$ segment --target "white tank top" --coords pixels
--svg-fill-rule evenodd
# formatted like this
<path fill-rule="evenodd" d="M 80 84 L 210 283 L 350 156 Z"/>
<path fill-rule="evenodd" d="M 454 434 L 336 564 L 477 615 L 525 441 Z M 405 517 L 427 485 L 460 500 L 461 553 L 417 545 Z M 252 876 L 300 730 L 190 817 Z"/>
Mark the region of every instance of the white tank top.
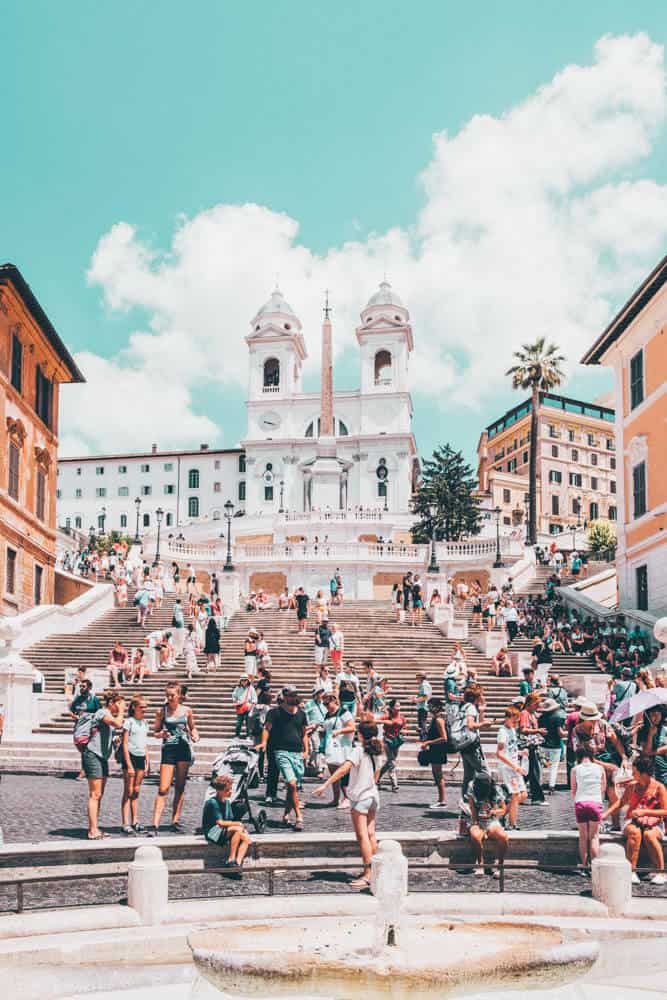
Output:
<path fill-rule="evenodd" d="M 575 766 L 574 771 L 576 779 L 576 785 L 575 802 L 602 802 L 601 785 L 601 773 L 602 769 L 599 765 L 592 762 L 583 762 Z"/>

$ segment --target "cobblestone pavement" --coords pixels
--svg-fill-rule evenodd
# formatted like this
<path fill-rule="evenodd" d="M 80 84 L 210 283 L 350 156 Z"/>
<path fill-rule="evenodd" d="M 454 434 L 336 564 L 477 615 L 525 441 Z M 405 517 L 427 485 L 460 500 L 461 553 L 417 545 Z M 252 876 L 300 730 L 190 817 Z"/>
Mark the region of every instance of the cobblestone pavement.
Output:
<path fill-rule="evenodd" d="M 0 818 L 6 843 L 85 838 L 86 782 L 64 777 L 5 775 L 0 782 Z M 459 787 L 453 785 L 447 789 L 448 812 L 435 815 L 428 813 L 428 805 L 435 800 L 433 787 L 427 783 L 404 785 L 396 795 L 383 790 L 378 822 L 379 831 L 431 831 L 456 829 L 458 817 Z M 94 884 L 84 882 L 25 888 L 25 906 L 78 905 L 82 903 L 123 901 L 126 894 L 126 878 L 109 878 Z M 170 887 L 171 898 L 199 896 L 203 898 L 268 892 L 268 874 L 247 872 L 242 883 L 209 873 L 199 876 L 171 874 Z M 556 874 L 535 870 L 506 873 L 505 891 L 590 894 L 590 881 L 575 873 Z M 414 891 L 499 892 L 498 881 L 490 877 L 478 878 L 468 872 L 434 871 L 410 873 L 410 888 Z M 519 815 L 522 830 L 575 830 L 570 794 L 560 789 L 544 807 L 525 805 Z M 275 878 L 275 893 L 351 891 L 347 885 L 351 874 L 342 872 L 283 872 Z M 351 832 L 349 812 L 336 810 L 312 797 L 312 784 L 307 784 L 304 792 L 306 832 Z M 101 827 L 111 835 L 122 836 L 119 823 L 122 781 L 114 776 L 109 780 L 104 800 Z M 188 785 L 182 821 L 187 833 L 196 833 L 207 783 L 194 778 Z M 140 822 L 149 823 L 157 782 L 148 779 L 141 793 Z M 281 805 L 268 807 L 269 819 L 266 832 L 283 832 Z M 0 912 L 15 908 L 15 888 L 0 886 Z M 667 891 L 645 883 L 634 889 L 637 896 L 667 896 Z M 253 793 L 257 805 L 261 803 L 261 795 Z"/>

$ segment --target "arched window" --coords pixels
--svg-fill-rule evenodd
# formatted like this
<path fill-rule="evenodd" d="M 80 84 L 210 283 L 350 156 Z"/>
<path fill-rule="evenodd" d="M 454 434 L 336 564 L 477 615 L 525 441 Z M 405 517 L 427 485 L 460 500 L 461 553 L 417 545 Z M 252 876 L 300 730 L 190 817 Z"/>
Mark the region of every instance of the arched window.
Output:
<path fill-rule="evenodd" d="M 375 385 L 386 385 L 391 383 L 391 376 L 392 358 L 391 353 L 384 349 L 376 352 L 374 364 Z"/>
<path fill-rule="evenodd" d="M 342 421 L 338 420 L 338 436 L 348 436 L 349 433 L 346 424 Z"/>
<path fill-rule="evenodd" d="M 150 514 L 148 513 L 144 513 L 143 516 L 143 526 L 147 528 L 148 527 L 150 526 Z"/>
<path fill-rule="evenodd" d="M 589 510 L 589 516 L 591 521 L 597 520 L 599 517 L 599 506 L 597 502 L 594 501 L 590 503 Z"/>
<path fill-rule="evenodd" d="M 274 389 L 279 387 L 280 381 L 280 363 L 278 359 L 274 358 L 269 358 L 264 362 L 263 371 L 263 385 L 264 389 Z"/>
<path fill-rule="evenodd" d="M 220 520 L 221 518 L 221 511 L 218 509 L 214 509 L 212 513 L 212 519 L 215 520 Z"/>
<path fill-rule="evenodd" d="M 198 469 L 191 469 L 188 473 L 188 489 L 198 489 L 200 484 L 200 478 Z"/>
<path fill-rule="evenodd" d="M 199 497 L 190 497 L 188 500 L 188 513 L 189 517 L 194 518 L 199 516 Z"/>
<path fill-rule="evenodd" d="M 66 531 L 72 530 L 71 529 L 71 517 L 66 517 L 65 523 L 65 527 Z"/>
<path fill-rule="evenodd" d="M 334 432 L 335 436 L 349 436 L 349 431 L 346 424 L 341 420 L 334 418 Z M 311 438 L 314 436 L 315 426 L 315 421 L 311 421 L 307 427 L 305 432 L 304 437 Z M 317 420 L 317 435 L 319 438 L 320 428 L 320 417 Z"/>

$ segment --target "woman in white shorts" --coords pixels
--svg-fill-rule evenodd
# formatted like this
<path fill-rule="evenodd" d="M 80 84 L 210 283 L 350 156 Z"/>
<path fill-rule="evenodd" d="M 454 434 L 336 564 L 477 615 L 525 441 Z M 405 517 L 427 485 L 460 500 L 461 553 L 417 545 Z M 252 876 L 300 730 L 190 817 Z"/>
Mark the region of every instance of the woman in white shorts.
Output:
<path fill-rule="evenodd" d="M 378 728 L 375 723 L 363 722 L 359 725 L 358 733 L 360 741 L 348 754 L 348 758 L 324 783 L 314 790 L 314 795 L 321 796 L 329 786 L 349 775 L 349 782 L 347 791 L 351 806 L 351 817 L 356 838 L 362 855 L 363 869 L 361 876 L 350 883 L 353 888 L 366 889 L 370 887 L 371 859 L 377 850 L 376 827 L 376 818 L 379 805 L 379 792 L 377 786 L 377 779 L 381 763 L 382 745 L 378 737 Z"/>

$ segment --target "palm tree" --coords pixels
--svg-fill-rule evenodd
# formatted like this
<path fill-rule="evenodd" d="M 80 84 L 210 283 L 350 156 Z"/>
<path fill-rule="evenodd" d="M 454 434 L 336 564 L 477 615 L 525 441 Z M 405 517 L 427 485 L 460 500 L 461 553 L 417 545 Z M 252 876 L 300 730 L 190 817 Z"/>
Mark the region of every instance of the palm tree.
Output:
<path fill-rule="evenodd" d="M 532 395 L 529 470 L 529 513 L 527 543 L 535 546 L 537 539 L 537 520 L 536 515 L 537 477 L 538 417 L 539 396 L 541 392 L 549 392 L 560 385 L 564 377 L 560 365 L 566 359 L 559 353 L 559 348 L 553 343 L 547 345 L 544 337 L 540 337 L 532 344 L 523 344 L 521 350 L 513 353 L 517 361 L 505 374 L 512 377 L 513 389 L 530 390 Z"/>

